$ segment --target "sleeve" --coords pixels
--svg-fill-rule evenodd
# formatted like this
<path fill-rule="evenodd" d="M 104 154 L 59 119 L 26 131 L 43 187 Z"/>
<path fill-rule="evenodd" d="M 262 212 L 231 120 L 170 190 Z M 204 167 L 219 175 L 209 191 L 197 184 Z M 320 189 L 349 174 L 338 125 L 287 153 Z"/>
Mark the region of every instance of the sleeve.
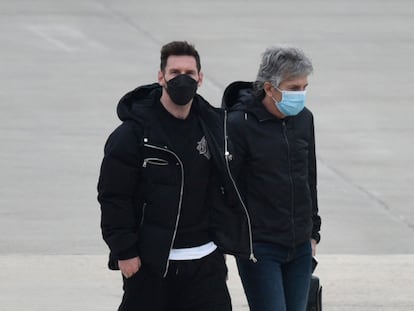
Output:
<path fill-rule="evenodd" d="M 315 140 L 313 116 L 311 122 L 311 134 L 309 148 L 309 184 L 311 192 L 312 200 L 312 204 L 313 208 L 312 213 L 313 228 L 312 231 L 312 238 L 316 240 L 319 244 L 320 238 L 321 218 L 318 213 L 317 187 L 317 168 L 315 148 Z"/>
<path fill-rule="evenodd" d="M 128 259 L 138 256 L 138 251 L 137 247 L 138 237 L 137 230 L 141 211 L 137 207 L 137 200 L 141 162 L 140 147 L 140 141 L 136 132 L 132 124 L 126 122 L 119 126 L 109 137 L 105 145 L 104 156 L 101 166 L 100 174 L 98 184 L 98 198 L 101 208 L 101 226 L 103 238 L 110 249 L 113 256 L 117 259 Z"/>
<path fill-rule="evenodd" d="M 247 137 L 245 133 L 245 123 L 243 117 L 244 113 L 241 111 L 237 111 L 229 113 L 228 118 L 227 126 L 228 144 L 229 151 L 231 155 L 230 167 L 233 178 L 237 181 L 239 181 L 242 174 L 242 170 L 244 166 L 244 163 L 248 155 L 248 146 L 246 141 Z"/>

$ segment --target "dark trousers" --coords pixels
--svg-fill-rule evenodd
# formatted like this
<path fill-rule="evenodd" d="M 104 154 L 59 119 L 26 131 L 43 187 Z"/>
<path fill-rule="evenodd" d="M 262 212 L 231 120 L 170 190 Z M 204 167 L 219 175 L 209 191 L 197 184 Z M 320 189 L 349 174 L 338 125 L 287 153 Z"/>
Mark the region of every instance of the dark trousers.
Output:
<path fill-rule="evenodd" d="M 170 261 L 167 277 L 163 278 L 148 270 L 144 263 L 138 272 L 130 278 L 124 279 L 124 296 L 118 311 L 232 311 L 230 296 L 226 284 L 227 268 L 225 264 L 224 257 L 218 250 L 209 255 L 200 259 L 179 261 Z"/>
<path fill-rule="evenodd" d="M 305 311 L 310 283 L 311 275 L 312 252 L 310 242 L 307 242 L 294 248 L 289 248 L 279 245 L 264 243 L 254 243 L 253 248 L 257 259 L 257 263 L 241 259 L 237 260 L 238 269 L 251 311 Z"/>

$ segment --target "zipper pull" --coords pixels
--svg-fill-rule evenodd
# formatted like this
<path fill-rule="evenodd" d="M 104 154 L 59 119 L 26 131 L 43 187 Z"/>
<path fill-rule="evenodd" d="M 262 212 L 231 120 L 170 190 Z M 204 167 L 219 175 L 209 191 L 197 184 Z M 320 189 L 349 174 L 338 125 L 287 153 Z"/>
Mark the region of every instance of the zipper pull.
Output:
<path fill-rule="evenodd" d="M 232 161 L 233 157 L 232 154 L 228 153 L 230 152 L 228 151 L 225 152 L 225 157 L 228 161 Z"/>
<path fill-rule="evenodd" d="M 253 263 L 257 263 L 257 259 L 255 257 L 253 251 L 250 255 L 249 261 L 250 260 L 254 261 L 253 262 Z"/>

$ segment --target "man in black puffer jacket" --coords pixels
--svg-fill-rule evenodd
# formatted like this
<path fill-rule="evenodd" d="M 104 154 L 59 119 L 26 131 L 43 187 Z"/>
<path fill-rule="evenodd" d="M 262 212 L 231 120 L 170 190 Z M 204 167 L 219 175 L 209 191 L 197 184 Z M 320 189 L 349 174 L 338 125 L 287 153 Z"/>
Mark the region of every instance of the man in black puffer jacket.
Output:
<path fill-rule="evenodd" d="M 252 241 L 248 215 L 240 201 L 226 165 L 226 144 L 224 132 L 225 112 L 208 104 L 196 91 L 203 79 L 198 52 L 188 42 L 175 41 L 163 46 L 161 53 L 161 67 L 158 76 L 158 83 L 142 86 L 126 94 L 118 104 L 118 116 L 123 122 L 110 136 L 106 144 L 98 186 L 98 198 L 102 210 L 101 224 L 103 236 L 111 251 L 109 265 L 110 269 L 120 269 L 124 278 L 124 296 L 119 310 L 149 310 L 153 311 L 176 310 L 217 310 L 224 311 L 231 310 L 231 303 L 226 284 L 227 269 L 224 260 L 223 252 L 244 257 L 252 256 Z"/>
<path fill-rule="evenodd" d="M 223 107 L 229 110 L 228 123 L 229 149 L 232 155 L 231 170 L 251 218 L 253 234 L 253 247 L 257 263 L 253 263 L 243 259 L 237 259 L 239 271 L 248 300 L 251 311 L 304 311 L 311 275 L 311 260 L 320 237 L 319 233 L 321 222 L 318 212 L 316 185 L 316 166 L 313 114 L 304 106 L 308 82 L 307 77 L 313 70 L 311 62 L 299 49 L 291 47 L 271 47 L 264 52 L 256 83 L 242 82 L 234 82 L 226 88 L 223 98 Z"/>

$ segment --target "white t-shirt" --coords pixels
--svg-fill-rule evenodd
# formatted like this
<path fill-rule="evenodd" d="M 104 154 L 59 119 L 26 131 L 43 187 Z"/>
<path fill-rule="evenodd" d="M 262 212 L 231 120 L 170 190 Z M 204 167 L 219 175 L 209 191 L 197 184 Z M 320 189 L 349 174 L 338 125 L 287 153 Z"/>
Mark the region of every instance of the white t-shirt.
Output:
<path fill-rule="evenodd" d="M 169 259 L 172 260 L 186 260 L 199 259 L 204 257 L 210 254 L 216 250 L 217 246 L 214 242 L 209 242 L 205 244 L 200 246 L 188 248 L 172 249 L 171 250 L 169 255 Z"/>

